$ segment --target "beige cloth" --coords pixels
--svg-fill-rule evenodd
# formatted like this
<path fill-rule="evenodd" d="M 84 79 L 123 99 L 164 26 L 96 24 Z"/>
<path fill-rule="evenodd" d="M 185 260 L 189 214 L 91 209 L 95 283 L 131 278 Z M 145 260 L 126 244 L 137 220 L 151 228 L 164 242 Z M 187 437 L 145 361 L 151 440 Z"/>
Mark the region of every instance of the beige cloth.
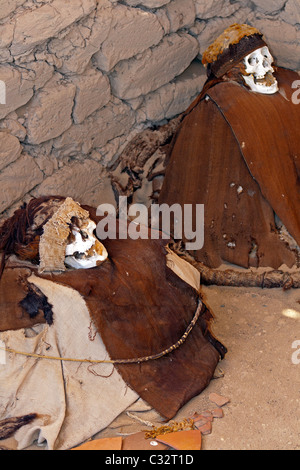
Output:
<path fill-rule="evenodd" d="M 47 449 L 68 449 L 82 442 L 108 426 L 116 417 L 139 398 L 137 394 L 128 388 L 116 370 L 107 378 L 96 375 L 109 376 L 112 372 L 114 366 L 105 364 L 95 365 L 30 358 L 23 356 L 6 353 L 6 365 L 0 365 L 0 420 L 13 416 L 19 416 L 31 413 L 37 413 L 41 416 L 31 424 L 23 427 L 15 435 L 20 450 L 29 446 L 36 440 L 40 443 L 47 441 Z M 16 350 L 45 355 L 83 359 L 109 359 L 106 349 L 99 335 L 91 327 L 91 320 L 85 303 L 79 294 L 72 289 L 33 276 L 29 279 L 45 294 L 53 306 L 54 322 L 53 326 L 41 325 L 33 332 L 21 330 L 2 333 L 0 339 L 8 347 Z M 25 337 L 34 332 L 34 337 Z"/>
<path fill-rule="evenodd" d="M 176 275 L 189 284 L 198 292 L 200 291 L 201 280 L 201 276 L 199 271 L 185 260 L 181 258 L 169 248 L 167 248 L 167 265 Z"/>

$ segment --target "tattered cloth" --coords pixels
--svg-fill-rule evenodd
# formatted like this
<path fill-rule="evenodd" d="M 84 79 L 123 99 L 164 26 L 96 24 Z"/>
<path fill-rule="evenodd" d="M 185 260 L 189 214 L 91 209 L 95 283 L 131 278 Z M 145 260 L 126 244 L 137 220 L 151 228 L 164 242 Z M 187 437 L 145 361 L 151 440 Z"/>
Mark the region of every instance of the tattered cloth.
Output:
<path fill-rule="evenodd" d="M 277 269 L 284 264 L 292 268 L 297 262 L 297 253 L 288 247 L 285 241 L 281 239 L 277 229 L 274 213 L 277 215 L 295 241 L 300 246 L 300 188 L 299 184 L 300 166 L 300 106 L 292 103 L 293 82 L 300 79 L 298 73 L 278 67 L 276 74 L 281 92 L 271 95 L 265 95 L 252 92 L 235 82 L 221 82 L 207 90 L 191 105 L 172 142 L 164 184 L 159 199 L 159 204 L 205 204 L 205 243 L 203 249 L 192 253 L 197 260 L 212 268 L 217 268 L 225 262 L 244 267 L 271 267 Z"/>
<path fill-rule="evenodd" d="M 257 49 L 264 47 L 266 44 L 261 33 L 256 28 L 243 24 L 234 24 L 223 32 L 209 48 L 204 52 L 202 60 L 203 64 L 207 67 L 207 73 L 209 77 L 214 77 L 219 78 L 240 62 L 249 54 Z"/>
<path fill-rule="evenodd" d="M 1 295 L 0 302 L 1 308 L 0 329 L 12 330 L 33 326 L 38 320 L 27 318 L 27 325 L 24 319 L 25 314 L 20 307 L 19 301 L 26 293 L 26 279 L 33 273 L 36 279 L 47 280 L 59 286 L 71 288 L 78 293 L 87 306 L 92 320 L 104 343 L 111 360 L 142 358 L 159 353 L 176 343 L 183 335 L 193 318 L 200 302 L 202 308 L 199 319 L 186 341 L 176 350 L 160 359 L 143 363 L 125 364 L 116 364 L 116 368 L 126 384 L 140 397 L 164 417 L 168 419 L 173 418 L 181 407 L 205 388 L 212 378 L 220 357 L 224 357 L 227 349 L 214 338 L 209 328 L 212 315 L 208 309 L 202 302 L 196 289 L 184 281 L 167 266 L 166 240 L 106 240 L 105 245 L 110 257 L 100 266 L 87 270 L 70 270 L 60 274 L 38 274 L 38 270 L 33 267 L 7 266 L 0 284 Z M 94 209 L 84 206 L 89 211 L 92 219 L 98 222 Z M 70 314 L 70 324 L 74 320 Z M 42 290 L 42 281 L 38 287 Z"/>

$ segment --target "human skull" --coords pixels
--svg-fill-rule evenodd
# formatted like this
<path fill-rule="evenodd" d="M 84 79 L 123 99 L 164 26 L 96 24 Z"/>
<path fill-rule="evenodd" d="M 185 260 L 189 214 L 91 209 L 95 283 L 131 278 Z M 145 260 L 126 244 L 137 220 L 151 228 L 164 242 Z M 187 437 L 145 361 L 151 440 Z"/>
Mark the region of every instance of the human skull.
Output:
<path fill-rule="evenodd" d="M 87 269 L 95 267 L 102 263 L 109 256 L 105 248 L 95 236 L 94 233 L 96 225 L 93 221 L 89 219 L 82 224 L 77 217 L 73 217 L 71 223 L 70 230 L 70 234 L 66 248 L 66 253 L 65 264 L 70 267 L 77 269 Z"/>
<path fill-rule="evenodd" d="M 256 50 L 244 58 L 244 63 L 246 71 L 246 75 L 242 75 L 245 81 L 252 91 L 263 94 L 274 94 L 279 90 L 278 83 L 276 79 L 273 75 L 274 69 L 272 66 L 274 60 L 267 46 L 265 46 Z"/>

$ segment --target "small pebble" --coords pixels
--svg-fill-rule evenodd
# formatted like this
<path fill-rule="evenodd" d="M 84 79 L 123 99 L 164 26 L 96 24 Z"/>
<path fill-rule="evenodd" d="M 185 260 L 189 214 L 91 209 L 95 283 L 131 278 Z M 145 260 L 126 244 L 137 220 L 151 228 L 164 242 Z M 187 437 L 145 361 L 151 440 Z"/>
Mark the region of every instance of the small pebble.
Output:
<path fill-rule="evenodd" d="M 201 432 L 202 435 L 208 435 L 212 433 L 212 424 L 211 422 L 207 422 L 207 423 L 197 429 Z"/>
<path fill-rule="evenodd" d="M 216 408 L 216 409 L 212 411 L 212 414 L 214 418 L 219 419 L 220 419 L 224 417 L 224 413 L 222 409 L 223 408 Z"/>
<path fill-rule="evenodd" d="M 213 393 L 209 395 L 209 400 L 214 403 L 219 407 L 223 407 L 224 406 L 230 402 L 230 399 L 227 398 L 222 396 L 215 393 Z"/>

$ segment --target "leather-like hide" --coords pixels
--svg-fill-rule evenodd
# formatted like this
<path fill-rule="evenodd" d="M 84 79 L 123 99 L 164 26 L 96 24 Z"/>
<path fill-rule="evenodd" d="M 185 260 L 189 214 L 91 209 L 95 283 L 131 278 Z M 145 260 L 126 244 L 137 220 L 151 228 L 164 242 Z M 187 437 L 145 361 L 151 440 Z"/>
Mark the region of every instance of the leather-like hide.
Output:
<path fill-rule="evenodd" d="M 0 281 L 0 332 L 11 330 L 18 330 L 22 328 L 29 328 L 39 323 L 45 323 L 46 321 L 43 311 L 39 310 L 33 318 L 21 305 L 21 302 L 28 298 L 29 292 L 29 287 L 27 280 L 30 276 L 32 271 L 28 268 L 19 267 L 17 268 L 7 268 L 5 269 Z"/>
<path fill-rule="evenodd" d="M 209 89 L 202 100 L 197 99 L 190 107 L 173 140 L 163 187 L 159 199 L 159 203 L 176 204 L 205 204 L 205 243 L 203 249 L 193 253 L 196 258 L 210 267 L 215 268 L 226 262 L 245 267 L 272 267 L 276 269 L 284 264 L 292 268 L 297 262 L 296 254 L 281 240 L 276 227 L 274 213 L 278 216 L 296 242 L 300 245 L 300 195 L 299 191 L 300 157 L 300 106 L 292 103 L 292 85 L 295 80 L 299 80 L 299 75 L 289 70 L 278 68 L 276 74 L 281 92 L 273 95 L 265 95 L 254 93 L 235 82 L 221 82 Z"/>

